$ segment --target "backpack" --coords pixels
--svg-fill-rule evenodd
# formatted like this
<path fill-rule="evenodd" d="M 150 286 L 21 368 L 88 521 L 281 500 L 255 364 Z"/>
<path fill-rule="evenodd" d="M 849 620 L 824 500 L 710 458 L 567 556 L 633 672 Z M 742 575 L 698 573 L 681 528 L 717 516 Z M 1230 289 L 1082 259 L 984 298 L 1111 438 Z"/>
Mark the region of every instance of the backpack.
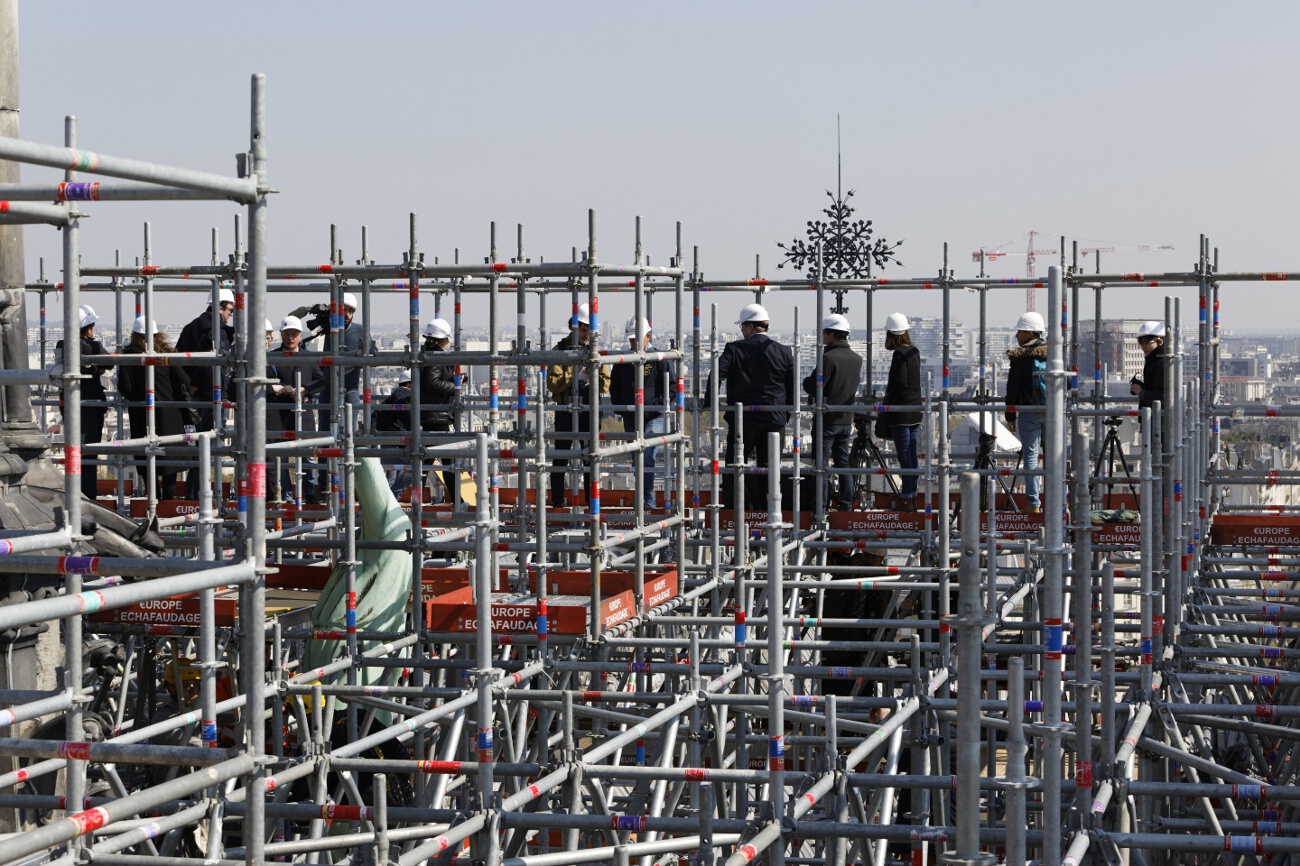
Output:
<path fill-rule="evenodd" d="M 1038 358 L 1033 358 L 1031 375 L 1033 400 L 1031 405 L 1046 405 L 1047 390 L 1046 373 L 1046 361 Z"/>

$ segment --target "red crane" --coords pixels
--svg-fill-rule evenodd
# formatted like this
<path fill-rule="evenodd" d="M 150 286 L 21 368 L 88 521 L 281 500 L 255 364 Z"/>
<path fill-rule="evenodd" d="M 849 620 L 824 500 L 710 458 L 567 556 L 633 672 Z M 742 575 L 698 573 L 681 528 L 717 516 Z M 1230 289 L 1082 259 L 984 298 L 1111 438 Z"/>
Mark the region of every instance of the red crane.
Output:
<path fill-rule="evenodd" d="M 1010 251 L 1003 249 L 1021 239 L 1021 237 L 990 249 L 983 248 L 972 253 L 972 260 L 978 262 L 990 262 L 1003 257 L 1012 256 L 1024 256 L 1026 260 L 1026 276 L 1031 282 L 1026 288 L 1026 311 L 1036 310 L 1036 289 L 1032 282 L 1036 279 L 1035 260 L 1037 256 L 1060 256 L 1059 249 L 1035 247 L 1035 237 L 1044 234 L 1031 229 L 1024 237 L 1028 238 L 1026 251 Z M 1093 241 L 1091 246 L 1080 247 L 1080 254 L 1089 255 L 1106 252 L 1148 252 L 1160 250 L 1174 250 L 1173 245 L 1117 244 Z"/>

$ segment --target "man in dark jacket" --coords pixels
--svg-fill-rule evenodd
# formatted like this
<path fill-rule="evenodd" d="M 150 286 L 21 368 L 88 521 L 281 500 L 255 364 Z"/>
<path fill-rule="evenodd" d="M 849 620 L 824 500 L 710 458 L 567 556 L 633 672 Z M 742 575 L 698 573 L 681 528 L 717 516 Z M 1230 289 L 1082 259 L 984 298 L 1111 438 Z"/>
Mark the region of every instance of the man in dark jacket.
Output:
<path fill-rule="evenodd" d="M 420 371 L 421 430 L 428 432 L 446 432 L 453 429 L 455 418 L 453 404 L 457 391 L 454 365 L 425 364 Z M 435 318 L 426 325 L 424 332 L 425 340 L 422 348 L 425 353 L 441 353 L 447 351 L 452 331 L 448 322 L 440 318 Z M 459 487 L 454 469 L 449 468 L 438 473 L 447 491 L 447 502 L 454 504 L 460 502 Z"/>
<path fill-rule="evenodd" d="M 613 405 L 623 406 L 643 403 L 644 435 L 646 439 L 663 436 L 666 430 L 666 420 L 662 410 L 669 392 L 666 389 L 672 373 L 672 364 L 666 360 L 643 361 L 643 392 L 641 401 L 637 399 L 635 384 L 636 365 L 629 363 L 614 365 L 611 369 L 610 400 Z M 643 501 L 646 511 L 655 507 L 654 475 L 661 446 L 645 448 L 643 458 Z M 626 323 L 625 332 L 633 352 L 653 352 L 650 323 L 643 318 L 639 324 L 634 317 Z M 636 432 L 635 411 L 623 409 L 619 412 L 626 432 Z"/>
<path fill-rule="evenodd" d="M 822 393 L 823 405 L 827 407 L 852 405 L 856 400 L 861 380 L 863 360 L 850 346 L 848 340 L 850 326 L 847 318 L 839 314 L 832 314 L 822 321 Z M 854 414 L 852 409 L 834 410 L 827 409 L 823 412 L 820 442 L 814 437 L 814 460 L 824 453 L 834 468 L 845 468 L 849 467 Z M 838 510 L 849 511 L 855 499 L 855 480 L 852 474 L 839 474 Z M 815 370 L 803 381 L 803 387 L 813 404 L 817 399 L 817 374 Z M 831 491 L 827 485 L 828 506 Z"/>
<path fill-rule="evenodd" d="M 592 397 L 590 385 L 591 370 L 580 364 L 551 364 L 547 371 L 547 388 L 551 399 L 555 405 L 555 432 L 574 433 L 590 433 L 590 408 Z M 571 320 L 571 333 L 553 347 L 558 351 L 579 349 L 589 346 L 591 317 L 588 304 L 582 304 Z M 549 495 L 551 507 L 560 508 L 570 504 L 564 476 L 572 458 L 555 456 L 551 458 L 552 468 Z M 597 396 L 608 393 L 611 378 L 609 365 L 599 364 Z M 570 450 L 576 443 L 580 449 L 584 443 L 578 440 L 555 439 L 554 448 L 559 451 Z M 592 478 L 588 471 L 584 476 L 584 490 L 591 491 Z"/>
<path fill-rule="evenodd" d="M 1021 440 L 1024 471 L 1033 472 L 1038 468 L 1045 418 L 1041 412 L 1017 412 L 1017 406 L 1045 406 L 1045 374 L 1048 350 L 1044 337 L 1046 326 L 1040 313 L 1030 311 L 1022 315 L 1017 323 L 1016 346 L 1006 351 L 1010 362 L 1006 383 L 1005 416 L 1008 428 Z M 1041 512 L 1040 490 L 1042 481 L 1036 474 L 1026 476 L 1025 484 L 1029 512 Z"/>
<path fill-rule="evenodd" d="M 1139 397 L 1139 408 L 1151 407 L 1157 402 L 1165 403 L 1165 383 L 1168 354 L 1165 344 L 1166 329 L 1163 323 L 1152 320 L 1144 323 L 1139 327 L 1137 340 L 1145 356 L 1142 378 L 1131 380 L 1130 393 Z"/>
<path fill-rule="evenodd" d="M 375 351 L 373 340 L 367 351 L 363 344 L 363 326 L 353 320 L 358 306 L 354 293 L 344 293 L 341 305 L 342 327 L 338 352 L 338 356 L 359 357 Z M 356 365 L 343 367 L 341 371 L 344 402 L 353 406 L 352 422 L 354 434 L 362 413 L 361 384 L 362 368 Z M 319 412 L 319 430 L 324 431 L 332 430 L 332 411 L 328 405 Z M 333 352 L 333 330 L 325 331 L 323 353 L 328 355 Z M 331 402 L 328 387 L 320 400 L 327 405 Z"/>
<path fill-rule="evenodd" d="M 268 352 L 266 377 L 275 383 L 267 387 L 267 427 L 268 439 L 283 439 L 287 433 L 311 435 L 314 431 L 313 412 L 300 408 L 322 384 L 319 373 L 322 368 L 276 364 L 281 357 L 300 354 L 300 342 L 304 328 L 301 319 L 290 314 L 280 324 L 281 345 Z M 303 482 L 302 491 L 303 502 L 316 502 L 316 465 L 305 457 L 289 458 L 281 458 L 281 469 L 278 477 L 272 479 L 275 498 L 283 501 L 292 489 L 291 458 L 302 461 Z"/>
<path fill-rule="evenodd" d="M 767 336 L 770 318 L 763 305 L 751 304 L 743 307 L 735 324 L 739 325 L 743 339 L 727 343 L 718 360 L 718 378 L 727 384 L 726 405 L 744 404 L 744 415 L 738 424 L 732 411 L 727 411 L 728 435 L 728 463 L 735 468 L 753 459 L 756 467 L 778 472 L 784 444 L 784 429 L 790 416 L 787 409 L 769 409 L 765 407 L 792 405 L 795 394 L 795 366 L 791 350 Z M 767 484 L 764 478 L 757 477 L 746 480 L 744 505 L 747 510 L 766 510 Z M 729 478 L 723 488 L 725 506 L 735 506 L 734 480 Z M 768 433 L 781 432 L 780 451 L 774 455 L 769 452 Z M 737 445 L 738 435 L 743 435 L 743 455 Z M 709 398 L 716 383 L 710 382 Z"/>
<path fill-rule="evenodd" d="M 411 408 L 412 396 L 411 386 L 412 376 L 409 370 L 403 370 L 399 375 L 398 381 L 391 393 L 374 411 L 374 426 L 377 433 L 409 433 L 411 429 Z M 391 491 L 399 500 L 411 484 L 412 474 L 410 464 L 404 457 L 383 458 Z"/>
<path fill-rule="evenodd" d="M 215 317 L 211 305 L 202 313 L 183 328 L 177 340 L 176 347 L 177 352 L 215 352 L 221 357 L 230 358 L 233 344 L 234 330 L 230 322 L 234 310 L 235 298 L 231 289 L 221 287 Z M 233 395 L 226 392 L 225 388 L 229 378 L 229 369 L 225 367 L 201 366 L 189 366 L 185 371 L 191 383 L 191 395 L 197 404 L 198 431 L 214 429 L 213 401 L 230 399 Z M 187 472 L 186 495 L 189 500 L 198 499 L 198 469 Z M 220 318 L 216 328 L 216 342 L 214 342 L 214 318 Z"/>
<path fill-rule="evenodd" d="M 88 359 L 96 355 L 109 354 L 101 342 L 95 336 L 96 312 L 88 305 L 82 305 L 79 309 L 81 372 L 86 378 L 82 380 L 80 389 L 81 405 L 80 413 L 82 445 L 102 442 L 104 423 L 107 410 L 105 389 L 101 376 L 111 368 L 87 363 Z M 97 465 L 83 465 L 81 480 L 83 497 L 96 499 Z M 54 363 L 60 366 L 63 362 L 63 340 L 58 340 L 54 350 Z M 101 405 L 86 405 L 92 402 Z M 101 455 L 93 455 L 96 460 Z"/>

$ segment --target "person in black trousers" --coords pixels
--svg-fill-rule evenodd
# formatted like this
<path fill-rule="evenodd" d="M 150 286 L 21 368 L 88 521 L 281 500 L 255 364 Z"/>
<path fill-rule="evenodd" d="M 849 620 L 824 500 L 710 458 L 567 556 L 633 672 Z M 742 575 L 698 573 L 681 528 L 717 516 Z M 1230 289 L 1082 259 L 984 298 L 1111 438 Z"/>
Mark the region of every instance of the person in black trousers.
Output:
<path fill-rule="evenodd" d="M 555 406 L 555 432 L 572 433 L 591 433 L 590 408 L 592 397 L 590 385 L 590 371 L 584 365 L 551 364 L 547 374 L 547 387 Z M 582 304 L 572 322 L 572 332 L 553 347 L 558 351 L 571 350 L 588 347 L 590 338 L 590 314 L 588 305 Z M 551 506 L 560 508 L 570 504 L 565 482 L 566 468 L 573 458 L 556 456 L 551 459 L 552 467 L 549 495 Z M 610 367 L 602 364 L 599 368 L 599 393 L 608 393 L 611 379 Z M 581 446 L 580 440 L 556 439 L 553 446 L 557 450 L 569 450 L 576 443 Z M 584 491 L 590 493 L 592 479 L 589 471 L 584 474 Z"/>
<path fill-rule="evenodd" d="M 211 306 L 184 327 L 178 337 L 176 352 L 215 352 L 219 357 L 231 358 L 234 338 L 234 329 L 230 322 L 234 312 L 235 300 L 233 291 L 228 288 L 219 288 L 217 309 L 215 314 Z M 214 430 L 213 404 L 215 391 L 220 389 L 222 402 L 232 399 L 234 395 L 225 390 L 231 379 L 232 368 L 221 366 L 190 366 L 183 368 L 191 384 L 188 390 L 196 403 L 197 431 Z M 199 470 L 195 468 L 186 473 L 186 499 L 197 500 Z"/>
<path fill-rule="evenodd" d="M 173 404 L 186 400 L 191 383 L 184 369 L 177 365 L 155 366 L 153 395 L 147 394 L 146 383 L 147 368 L 143 366 L 120 366 L 118 372 L 119 393 L 129 403 L 128 410 L 132 438 L 147 437 L 147 403 L 151 397 L 154 405 L 154 433 L 156 437 L 179 435 L 185 432 L 186 421 L 182 407 Z M 145 354 L 147 342 L 145 318 L 141 315 L 133 324 L 131 337 L 122 350 L 122 354 Z M 158 469 L 158 500 L 175 498 L 177 470 L 169 466 Z M 177 351 L 157 328 L 156 323 L 149 323 L 153 334 L 153 353 L 158 354 L 171 354 Z"/>
<path fill-rule="evenodd" d="M 839 314 L 831 314 L 822 323 L 823 356 L 822 396 L 825 406 L 845 406 L 855 403 L 860 385 L 863 360 L 850 346 L 848 340 L 850 325 L 846 317 Z M 836 468 L 849 468 L 853 427 L 853 410 L 828 410 L 823 413 L 820 443 L 814 438 L 814 460 L 821 454 L 825 454 L 829 466 Z M 854 475 L 847 473 L 839 474 L 838 511 L 850 511 L 855 500 L 856 488 Z M 803 381 L 804 390 L 812 402 L 817 399 L 816 370 Z M 831 490 L 828 482 L 826 491 L 829 505 Z"/>
<path fill-rule="evenodd" d="M 427 432 L 447 432 L 453 430 L 456 418 L 453 405 L 456 397 L 455 364 L 425 364 L 420 370 L 420 430 Z M 450 324 L 442 318 L 435 318 L 425 326 L 423 352 L 433 354 L 447 352 L 452 332 Z M 454 469 L 448 468 L 436 473 L 446 488 L 446 502 L 454 505 L 460 502 L 459 484 Z"/>
<path fill-rule="evenodd" d="M 1139 397 L 1139 408 L 1151 407 L 1157 402 L 1165 403 L 1165 376 L 1168 353 L 1165 343 L 1166 328 L 1162 322 L 1152 320 L 1143 323 L 1138 329 L 1137 340 L 1145 356 L 1142 377 L 1131 380 L 1129 393 Z"/>
<path fill-rule="evenodd" d="M 410 370 L 402 370 L 395 386 L 389 396 L 374 408 L 373 421 L 375 432 L 382 434 L 402 434 L 411 432 L 412 376 Z M 410 463 L 404 456 L 384 458 L 383 462 L 387 468 L 386 475 L 392 492 L 399 500 L 411 485 L 412 476 Z"/>
<path fill-rule="evenodd" d="M 80 371 L 86 378 L 82 380 L 80 391 L 81 398 L 80 411 L 82 445 L 102 442 L 104 422 L 107 410 L 105 389 L 101 376 L 111 368 L 87 363 L 87 359 L 97 355 L 109 354 L 101 341 L 95 338 L 96 312 L 88 305 L 81 305 L 79 309 L 79 331 L 81 363 Z M 97 467 L 84 465 L 81 478 L 83 496 L 92 500 L 96 499 Z M 54 353 L 54 363 L 61 366 L 63 362 L 63 340 L 56 342 Z M 94 402 L 101 405 L 86 405 Z"/>
<path fill-rule="evenodd" d="M 902 313 L 893 313 L 887 319 L 884 349 L 894 351 L 884 398 L 885 405 L 920 406 L 923 400 L 920 378 L 920 352 L 911 344 L 908 319 Z M 917 410 L 883 412 L 878 421 L 877 435 L 884 439 L 883 432 L 893 439 L 901 470 L 914 470 L 918 468 L 919 433 L 922 420 L 921 412 Z M 901 511 L 915 511 L 919 475 L 903 473 L 897 507 Z"/>
<path fill-rule="evenodd" d="M 280 331 L 281 341 L 279 346 L 267 352 L 267 378 L 271 381 L 266 390 L 267 423 L 266 427 L 268 439 L 281 439 L 286 433 L 301 434 L 307 439 L 315 432 L 315 412 L 300 408 L 324 387 L 323 367 L 295 366 L 279 363 L 279 359 L 289 356 L 308 354 L 300 350 L 304 324 L 297 316 L 289 315 L 282 320 Z M 318 464 L 306 456 L 280 458 L 281 467 L 278 476 L 269 479 L 272 501 L 292 501 L 292 460 L 300 460 L 303 479 L 301 493 L 303 503 L 328 504 L 327 496 L 318 496 Z M 271 340 L 268 332 L 268 349 Z"/>
<path fill-rule="evenodd" d="M 770 409 L 766 406 L 792 406 L 795 394 L 795 365 L 790 348 L 774 341 L 767 334 L 770 323 L 769 313 L 761 304 L 751 304 L 742 308 L 735 324 L 740 325 L 742 340 L 727 343 L 718 360 L 718 378 L 727 384 L 726 405 L 744 405 L 744 417 L 738 421 L 730 409 L 727 414 L 728 434 L 727 463 L 735 468 L 753 461 L 756 467 L 778 472 L 784 445 L 784 429 L 789 419 L 788 409 Z M 767 479 L 756 476 L 746 480 L 744 505 L 747 510 L 767 510 Z M 735 507 L 735 480 L 731 476 L 723 484 L 723 504 L 727 507 Z M 781 433 L 780 450 L 775 454 L 769 453 L 768 435 L 771 431 Z M 710 381 L 708 392 L 709 400 L 717 383 Z M 738 435 L 743 433 L 743 454 L 738 446 Z"/>

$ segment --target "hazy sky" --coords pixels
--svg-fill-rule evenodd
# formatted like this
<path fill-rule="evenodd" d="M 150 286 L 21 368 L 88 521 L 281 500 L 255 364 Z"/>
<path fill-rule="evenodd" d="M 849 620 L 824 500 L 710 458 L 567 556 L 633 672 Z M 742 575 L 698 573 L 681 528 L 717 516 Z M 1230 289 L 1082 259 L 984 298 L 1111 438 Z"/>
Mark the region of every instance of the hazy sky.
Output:
<path fill-rule="evenodd" d="M 270 178 L 277 190 L 269 218 L 272 263 L 325 262 L 331 222 L 339 225 L 345 257 L 357 258 L 361 225 L 369 225 L 373 259 L 400 261 L 410 211 L 419 213 L 421 247 L 430 258 L 481 260 L 488 252 L 488 222 L 498 221 L 503 256 L 513 255 L 516 223 L 524 223 L 528 256 L 557 260 L 586 245 L 587 208 L 597 209 L 601 260 L 631 260 L 634 217 L 644 218 L 646 249 L 654 263 L 667 264 L 677 220 L 710 278 L 751 276 L 759 253 L 764 277 L 780 278 L 778 242 L 800 236 L 836 185 L 836 114 L 842 117 L 843 183 L 882 236 L 907 240 L 889 277 L 934 275 L 947 241 L 958 277 L 977 273 L 969 252 L 1039 232 L 1088 240 L 1176 245 L 1176 251 L 1106 256 L 1106 270 L 1174 271 L 1191 268 L 1202 231 L 1221 249 L 1224 270 L 1295 270 L 1299 179 L 1293 168 L 1300 104 L 1290 93 L 1300 65 L 1285 36 L 1298 32 L 1300 6 L 1294 3 L 962 2 L 345 2 L 21 0 L 21 134 L 32 140 L 61 144 L 64 114 L 78 115 L 82 148 L 233 175 L 235 153 L 248 148 L 249 74 L 268 75 Z M 86 265 L 139 256 L 143 221 L 151 219 L 158 264 L 207 263 L 212 225 L 219 228 L 223 257 L 231 249 L 235 205 L 200 203 L 90 204 L 81 240 Z M 1288 284 L 1224 286 L 1224 323 L 1298 327 Z M 34 279 L 41 255 L 53 280 L 61 262 L 59 232 L 37 227 L 26 230 L 27 272 Z M 1107 313 L 1142 318 L 1162 314 L 1162 292 L 1109 294 Z M 939 311 L 938 294 L 914 292 L 879 299 L 876 325 L 894 308 L 916 315 Z M 1023 308 L 1023 292 L 999 291 L 989 307 L 994 319 L 1013 319 Z M 784 295 L 768 304 L 780 323 L 798 302 L 806 324 L 815 311 L 810 295 Z M 196 312 L 192 296 L 161 301 L 160 320 L 185 321 Z M 989 267 L 994 275 L 1023 276 L 1024 258 L 1007 258 Z M 375 319 L 400 321 L 403 305 L 395 300 L 376 305 Z M 975 323 L 973 295 L 954 297 L 953 313 Z M 745 296 L 714 295 L 728 324 Z M 630 313 L 630 297 L 605 306 L 619 320 Z M 26 167 L 24 180 L 56 179 L 55 171 Z M 276 317 L 293 303 L 283 296 L 270 302 Z M 1186 293 L 1185 317 L 1195 318 L 1195 294 Z M 849 315 L 860 326 L 864 309 L 860 298 Z"/>

